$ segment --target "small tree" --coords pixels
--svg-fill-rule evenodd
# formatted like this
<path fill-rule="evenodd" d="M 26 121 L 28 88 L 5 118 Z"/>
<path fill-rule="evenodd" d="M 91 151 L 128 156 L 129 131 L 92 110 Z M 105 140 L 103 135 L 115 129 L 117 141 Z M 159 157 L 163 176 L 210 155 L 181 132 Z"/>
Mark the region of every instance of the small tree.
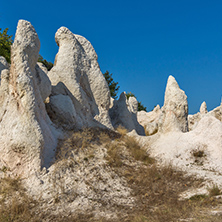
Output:
<path fill-rule="evenodd" d="M 53 66 L 53 63 L 46 61 L 48 60 L 42 59 L 44 58 L 40 55 L 39 54 L 38 62 L 39 62 L 43 63 L 46 67 L 49 72 Z"/>
<path fill-rule="evenodd" d="M 119 85 L 118 87 L 118 82 L 115 82 L 112 77 L 112 74 L 111 74 L 107 71 L 103 74 L 108 84 L 110 91 L 111 97 L 115 99 L 117 98 L 117 94 L 120 87 Z"/>
<path fill-rule="evenodd" d="M 147 112 L 147 108 L 140 102 L 138 102 L 138 111 L 142 111 L 143 110 Z M 136 99 L 136 97 L 133 93 L 129 92 L 130 93 L 126 93 L 127 100 L 128 99 L 130 98 L 128 97 L 135 97 Z"/>
<path fill-rule="evenodd" d="M 10 62 L 11 64 L 10 56 L 11 58 L 11 50 L 12 40 L 12 36 L 10 36 L 7 34 L 8 30 L 8 28 L 5 29 L 1 32 L 2 29 L 0 27 L 0 56 L 6 57 L 5 58 L 9 64 Z"/>

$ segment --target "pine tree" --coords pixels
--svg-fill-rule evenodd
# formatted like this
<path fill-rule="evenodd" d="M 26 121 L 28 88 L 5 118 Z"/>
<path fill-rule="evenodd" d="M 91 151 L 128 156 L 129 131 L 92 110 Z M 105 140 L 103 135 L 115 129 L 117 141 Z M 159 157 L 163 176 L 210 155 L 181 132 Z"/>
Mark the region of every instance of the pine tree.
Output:
<path fill-rule="evenodd" d="M 119 85 L 118 87 L 118 82 L 115 82 L 112 77 L 112 74 L 109 73 L 109 71 L 107 71 L 103 74 L 108 84 L 110 91 L 111 97 L 115 99 L 117 98 L 117 94 L 120 87 Z"/>

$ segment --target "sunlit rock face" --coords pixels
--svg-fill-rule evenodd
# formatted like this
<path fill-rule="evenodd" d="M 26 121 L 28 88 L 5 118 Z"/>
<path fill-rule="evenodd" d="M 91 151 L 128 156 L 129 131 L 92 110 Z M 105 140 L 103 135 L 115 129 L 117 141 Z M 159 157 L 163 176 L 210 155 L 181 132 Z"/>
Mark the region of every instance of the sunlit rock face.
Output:
<path fill-rule="evenodd" d="M 0 101 L 1 105 L 0 110 L 0 148 L 1 152 L 0 161 L 9 166 L 11 170 L 21 175 L 40 170 L 42 166 L 47 166 L 53 158 L 57 142 L 55 132 L 51 122 L 46 112 L 44 102 L 45 98 L 48 97 L 51 92 L 51 83 L 44 71 L 37 63 L 38 57 L 39 55 L 40 43 L 38 36 L 33 26 L 28 21 L 20 20 L 18 24 L 14 42 L 11 48 L 11 65 L 10 72 L 6 70 L 3 70 L 1 78 L 0 94 Z M 46 87 L 46 90 L 40 90 Z"/>
<path fill-rule="evenodd" d="M 184 91 L 180 89 L 178 84 L 173 76 L 169 76 L 165 92 L 164 106 L 162 108 L 162 114 L 159 122 L 160 132 L 166 133 L 167 132 L 174 131 L 178 131 L 187 132 L 188 130 L 188 109 L 187 96 L 186 96 Z"/>
<path fill-rule="evenodd" d="M 61 94 L 65 96 L 69 96 L 74 106 L 72 117 L 71 124 L 74 128 L 91 127 L 95 126 L 113 128 L 109 116 L 108 111 L 110 104 L 110 95 L 109 88 L 97 62 L 97 55 L 90 42 L 81 36 L 73 34 L 70 30 L 64 27 L 62 27 L 56 32 L 55 39 L 59 47 L 59 51 L 56 56 L 55 64 L 48 74 L 53 86 L 52 94 L 50 98 L 53 100 L 53 104 L 50 109 L 53 111 L 53 107 L 58 106 L 55 104 L 56 100 L 52 97 Z M 64 97 L 63 99 L 68 99 Z M 66 122 L 68 122 L 67 118 Z"/>
<path fill-rule="evenodd" d="M 123 92 L 120 96 L 119 100 L 115 100 L 113 101 L 113 105 L 109 112 L 114 128 L 117 128 L 118 126 L 122 126 L 128 130 L 129 131 L 135 130 L 139 135 L 145 135 L 145 132 L 143 127 L 138 123 L 137 119 L 137 115 L 138 103 L 135 97 L 130 97 L 129 100 L 127 100 L 125 92 Z"/>
<path fill-rule="evenodd" d="M 159 125 L 158 127 L 160 117 L 162 113 L 161 109 L 159 105 L 157 105 L 152 111 L 148 112 L 143 111 L 139 111 L 137 115 L 138 121 L 144 128 L 147 136 L 153 135 L 157 133 L 158 131 Z"/>

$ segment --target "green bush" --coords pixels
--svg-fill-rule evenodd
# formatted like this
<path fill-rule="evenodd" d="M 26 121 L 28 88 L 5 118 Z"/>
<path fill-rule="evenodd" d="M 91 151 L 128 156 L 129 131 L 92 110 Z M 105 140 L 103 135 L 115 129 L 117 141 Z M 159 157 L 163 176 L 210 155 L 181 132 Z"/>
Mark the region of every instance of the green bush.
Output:
<path fill-rule="evenodd" d="M 10 36 L 7 34 L 8 30 L 8 28 L 5 29 L 1 32 L 2 29 L 0 27 L 0 56 L 6 57 L 5 58 L 9 64 L 10 63 L 12 62 L 10 61 L 11 55 L 11 50 L 12 40 L 12 36 Z"/>

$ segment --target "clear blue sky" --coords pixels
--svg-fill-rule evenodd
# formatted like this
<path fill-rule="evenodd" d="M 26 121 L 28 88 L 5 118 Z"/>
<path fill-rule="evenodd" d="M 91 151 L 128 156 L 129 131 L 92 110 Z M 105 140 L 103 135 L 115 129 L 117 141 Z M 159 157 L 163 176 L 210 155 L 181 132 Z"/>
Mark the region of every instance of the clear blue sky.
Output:
<path fill-rule="evenodd" d="M 165 88 L 167 79 L 170 74 L 174 76 L 188 97 L 189 113 L 197 112 L 202 102 L 206 101 L 209 111 L 220 104 L 222 93 L 222 1 L 216 0 L 147 0 L 141 1 L 123 0 L 101 1 L 103 0 L 85 1 L 66 0 L 60 1 L 27 1 L 10 0 L 1 2 L 0 14 L 0 28 L 9 28 L 9 34 L 14 36 L 18 20 L 23 19 L 30 21 L 38 33 L 41 43 L 40 54 L 47 60 L 53 62 L 58 49 L 54 39 L 55 32 L 62 26 L 66 26 L 74 33 L 86 37 L 93 45 L 98 55 L 98 60 L 103 73 L 107 70 L 112 73 L 115 81 L 119 82 L 120 91 L 133 92 L 141 102 L 151 111 L 156 104 L 163 105 Z"/>

